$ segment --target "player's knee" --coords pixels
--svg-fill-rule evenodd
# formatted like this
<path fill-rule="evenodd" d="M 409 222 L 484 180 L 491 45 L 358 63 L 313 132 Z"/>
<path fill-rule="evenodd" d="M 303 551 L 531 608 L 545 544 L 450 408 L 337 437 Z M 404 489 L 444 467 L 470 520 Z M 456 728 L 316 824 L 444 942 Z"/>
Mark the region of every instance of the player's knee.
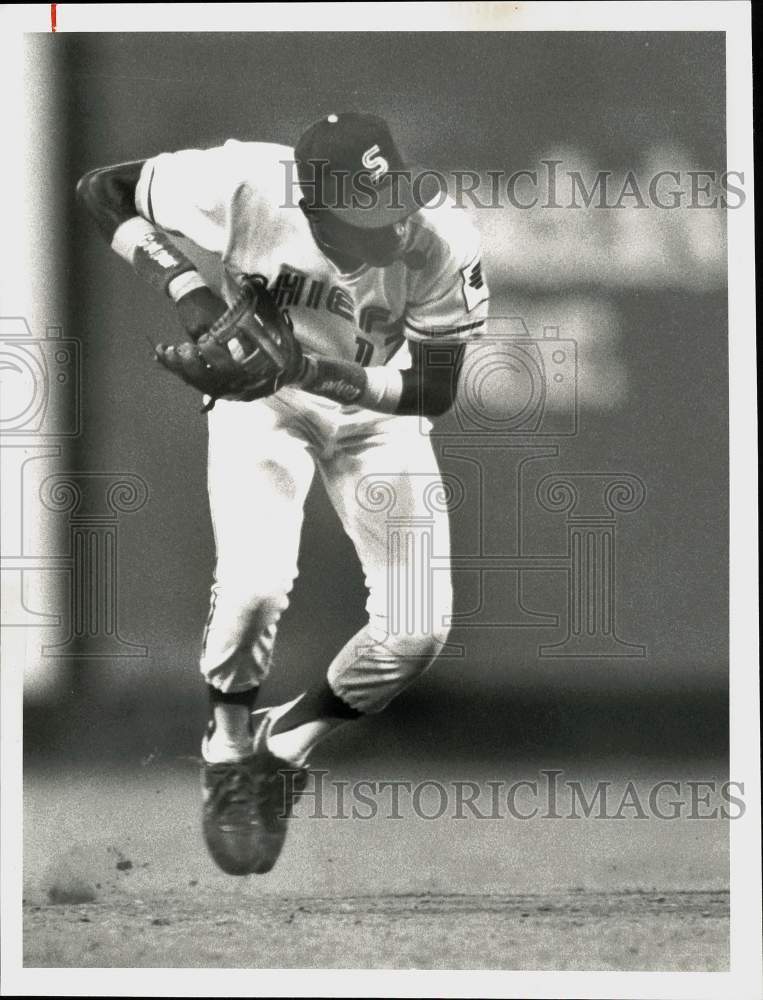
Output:
<path fill-rule="evenodd" d="M 433 629 L 412 630 L 401 634 L 378 632 L 379 620 L 365 628 L 358 636 L 358 645 L 346 656 L 340 656 L 330 667 L 328 676 L 335 693 L 354 708 L 364 713 L 373 714 L 380 712 L 409 685 L 415 681 L 433 663 L 447 639 L 448 628 L 444 626 Z"/>
<path fill-rule="evenodd" d="M 419 633 L 386 638 L 385 642 L 377 644 L 366 653 L 365 666 L 369 672 L 359 677 L 344 677 L 340 679 L 347 684 L 349 692 L 348 702 L 365 713 L 374 714 L 381 712 L 406 688 L 420 677 L 434 661 L 443 644 L 432 633 Z"/>
<path fill-rule="evenodd" d="M 396 693 L 404 688 L 427 670 L 441 651 L 447 637 L 447 628 L 436 630 L 418 631 L 395 635 L 388 634 L 382 642 L 378 644 L 370 655 L 370 659 L 376 663 L 380 676 L 386 675 L 391 682 Z"/>
<path fill-rule="evenodd" d="M 400 652 L 404 655 L 411 651 L 414 656 L 420 649 L 424 654 L 428 651 L 434 656 L 446 642 L 450 631 L 449 622 L 453 612 L 452 589 L 443 583 L 426 598 L 427 609 L 421 604 L 414 610 L 409 619 L 392 610 L 386 593 L 381 601 L 373 590 L 367 606 L 368 614 L 368 630 L 374 640 Z"/>
<path fill-rule="evenodd" d="M 373 614 L 369 616 L 368 627 L 369 633 L 377 643 L 393 654 L 403 657 L 435 657 L 447 640 L 451 627 L 447 623 L 451 615 L 452 607 L 449 603 L 442 603 L 432 610 L 437 612 L 429 616 L 430 620 L 428 624 L 421 623 L 407 624 L 401 628 L 396 620 L 385 614 Z"/>
<path fill-rule="evenodd" d="M 416 675 L 424 671 L 438 655 L 446 641 L 448 629 L 434 631 L 418 632 L 401 636 L 388 636 L 384 644 L 385 652 L 399 661 L 402 670 L 407 676 Z"/>

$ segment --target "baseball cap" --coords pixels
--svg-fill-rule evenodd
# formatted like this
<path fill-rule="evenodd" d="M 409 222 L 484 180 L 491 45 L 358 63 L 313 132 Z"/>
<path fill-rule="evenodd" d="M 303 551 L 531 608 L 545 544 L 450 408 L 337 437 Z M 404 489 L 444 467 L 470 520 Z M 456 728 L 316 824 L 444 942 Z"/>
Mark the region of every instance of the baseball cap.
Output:
<path fill-rule="evenodd" d="M 330 114 L 317 121 L 304 132 L 295 148 L 298 178 L 308 208 L 327 210 L 347 224 L 366 229 L 381 228 L 399 222 L 420 208 L 432 197 L 431 172 L 419 174 L 407 166 L 393 139 L 386 121 L 374 115 L 348 112 L 340 114 Z"/>

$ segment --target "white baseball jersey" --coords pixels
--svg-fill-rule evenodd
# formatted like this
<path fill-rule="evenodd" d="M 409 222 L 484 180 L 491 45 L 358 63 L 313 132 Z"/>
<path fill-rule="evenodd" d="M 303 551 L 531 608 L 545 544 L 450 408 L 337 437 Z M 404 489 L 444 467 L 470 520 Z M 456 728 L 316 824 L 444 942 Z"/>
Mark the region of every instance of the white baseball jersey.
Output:
<path fill-rule="evenodd" d="M 141 215 L 168 232 L 186 237 L 199 247 L 218 255 L 225 271 L 216 281 L 205 274 L 230 303 L 242 275 L 263 274 L 279 305 L 288 311 L 300 340 L 308 351 L 369 365 L 389 365 L 403 370 L 411 364 L 405 341 L 465 341 L 484 333 L 489 294 L 481 269 L 478 234 L 466 210 L 457 208 L 451 198 L 422 208 L 411 217 L 412 237 L 405 258 L 381 269 L 364 264 L 352 273 L 343 273 L 319 251 L 300 208 L 293 149 L 284 145 L 230 140 L 220 147 L 161 154 L 145 162 L 136 191 L 136 205 Z"/>

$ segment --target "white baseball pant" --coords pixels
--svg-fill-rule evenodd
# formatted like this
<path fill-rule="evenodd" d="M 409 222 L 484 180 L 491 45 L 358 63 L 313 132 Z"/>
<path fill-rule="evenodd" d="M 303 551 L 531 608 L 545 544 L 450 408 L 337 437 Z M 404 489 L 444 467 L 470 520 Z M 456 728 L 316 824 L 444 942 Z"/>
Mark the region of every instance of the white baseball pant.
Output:
<path fill-rule="evenodd" d="M 442 505 L 443 484 L 426 428 L 417 417 L 384 416 L 365 410 L 347 410 L 328 400 L 287 387 L 271 398 L 250 403 L 219 401 L 209 415 L 208 485 L 217 559 L 200 665 L 207 683 L 231 693 L 261 683 L 270 667 L 278 620 L 286 608 L 298 569 L 297 562 L 305 499 L 317 466 L 329 498 L 357 552 L 368 588 L 367 623 L 341 650 L 328 668 L 328 681 L 337 695 L 361 712 L 377 712 L 430 665 L 446 640 L 452 607 L 448 516 Z"/>

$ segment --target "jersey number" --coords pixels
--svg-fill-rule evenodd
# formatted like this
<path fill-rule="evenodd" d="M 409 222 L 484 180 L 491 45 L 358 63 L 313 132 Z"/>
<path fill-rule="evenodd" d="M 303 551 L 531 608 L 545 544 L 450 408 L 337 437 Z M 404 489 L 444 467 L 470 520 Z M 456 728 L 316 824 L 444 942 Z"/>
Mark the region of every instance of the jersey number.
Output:
<path fill-rule="evenodd" d="M 374 349 L 374 344 L 366 339 L 361 337 L 356 337 L 357 350 L 355 358 L 355 361 L 363 366 L 368 366 L 373 355 Z"/>
<path fill-rule="evenodd" d="M 356 337 L 357 350 L 355 358 L 355 361 L 365 367 L 370 365 L 374 353 L 375 347 L 374 343 L 362 337 Z M 386 355 L 381 363 L 383 365 L 387 364 L 403 343 L 404 339 L 404 335 L 400 333 L 395 333 L 385 339 L 384 346 L 387 350 Z"/>

